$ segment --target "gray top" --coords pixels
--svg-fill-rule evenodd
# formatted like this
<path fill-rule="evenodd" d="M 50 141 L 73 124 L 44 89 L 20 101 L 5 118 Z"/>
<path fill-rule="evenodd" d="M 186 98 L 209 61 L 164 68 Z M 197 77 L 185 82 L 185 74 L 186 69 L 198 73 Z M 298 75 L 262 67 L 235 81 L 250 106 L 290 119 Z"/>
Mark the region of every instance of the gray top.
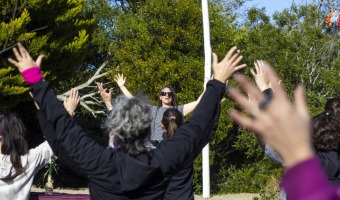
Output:
<path fill-rule="evenodd" d="M 170 108 L 174 108 L 173 106 L 169 107 L 160 107 L 152 105 L 150 105 L 151 111 L 152 111 L 153 119 L 151 126 L 151 140 L 153 140 L 162 141 L 163 139 L 162 134 L 163 136 L 163 132 L 161 126 L 161 122 L 163 115 L 166 110 Z M 183 115 L 183 112 L 184 106 L 182 105 L 176 107 Z"/>
<path fill-rule="evenodd" d="M 265 155 L 266 155 L 273 160 L 282 164 L 283 164 L 282 158 L 280 156 L 277 152 L 273 150 L 270 146 L 266 144 L 265 147 Z"/>

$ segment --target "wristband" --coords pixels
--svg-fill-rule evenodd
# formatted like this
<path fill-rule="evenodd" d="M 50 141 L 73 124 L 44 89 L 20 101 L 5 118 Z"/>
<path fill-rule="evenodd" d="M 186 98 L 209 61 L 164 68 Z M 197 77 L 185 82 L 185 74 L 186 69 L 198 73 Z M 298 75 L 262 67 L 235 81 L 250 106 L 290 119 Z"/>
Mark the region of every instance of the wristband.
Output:
<path fill-rule="evenodd" d="M 23 77 L 25 81 L 25 83 L 29 85 L 34 84 L 38 82 L 44 78 L 40 70 L 40 67 L 36 66 L 34 66 L 32 67 L 27 69 L 21 72 L 21 74 Z"/>

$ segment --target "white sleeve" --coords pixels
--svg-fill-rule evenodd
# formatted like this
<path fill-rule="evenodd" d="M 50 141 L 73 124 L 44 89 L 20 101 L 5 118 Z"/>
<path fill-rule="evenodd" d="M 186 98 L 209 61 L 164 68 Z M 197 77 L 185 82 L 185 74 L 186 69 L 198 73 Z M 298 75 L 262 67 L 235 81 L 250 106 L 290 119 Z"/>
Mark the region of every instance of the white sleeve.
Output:
<path fill-rule="evenodd" d="M 51 162 L 51 157 L 54 155 L 52 150 L 47 141 L 45 141 L 35 148 L 30 150 L 29 153 L 29 158 L 31 162 L 31 163 L 35 163 L 35 167 L 38 170 L 45 166 Z"/>

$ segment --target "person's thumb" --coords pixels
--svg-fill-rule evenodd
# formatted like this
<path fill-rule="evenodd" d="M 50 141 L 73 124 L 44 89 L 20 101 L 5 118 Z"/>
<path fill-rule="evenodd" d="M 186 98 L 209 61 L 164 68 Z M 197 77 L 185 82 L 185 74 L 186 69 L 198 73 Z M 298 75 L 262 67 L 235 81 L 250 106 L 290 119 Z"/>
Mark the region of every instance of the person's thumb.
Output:
<path fill-rule="evenodd" d="M 39 55 L 36 61 L 36 63 L 40 68 L 42 63 L 42 62 L 44 59 L 44 55 Z"/>

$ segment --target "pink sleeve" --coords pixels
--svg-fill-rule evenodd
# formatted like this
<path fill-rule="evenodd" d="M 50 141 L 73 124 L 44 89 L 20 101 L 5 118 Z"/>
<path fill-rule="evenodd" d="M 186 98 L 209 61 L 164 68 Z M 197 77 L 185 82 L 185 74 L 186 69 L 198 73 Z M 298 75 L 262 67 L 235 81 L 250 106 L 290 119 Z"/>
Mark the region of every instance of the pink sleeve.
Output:
<path fill-rule="evenodd" d="M 337 193 L 340 194 L 340 190 L 330 185 L 327 180 L 322 170 L 317 157 L 314 157 L 299 164 L 287 170 L 286 174 L 282 178 L 281 182 L 281 186 L 287 195 L 287 199 L 292 200 L 327 200 L 340 200 L 340 198 Z"/>
<path fill-rule="evenodd" d="M 27 69 L 21 72 L 21 76 L 22 75 L 24 79 L 26 84 L 30 85 L 38 82 L 44 78 L 40 70 L 40 67 L 34 66 L 34 67 Z"/>

